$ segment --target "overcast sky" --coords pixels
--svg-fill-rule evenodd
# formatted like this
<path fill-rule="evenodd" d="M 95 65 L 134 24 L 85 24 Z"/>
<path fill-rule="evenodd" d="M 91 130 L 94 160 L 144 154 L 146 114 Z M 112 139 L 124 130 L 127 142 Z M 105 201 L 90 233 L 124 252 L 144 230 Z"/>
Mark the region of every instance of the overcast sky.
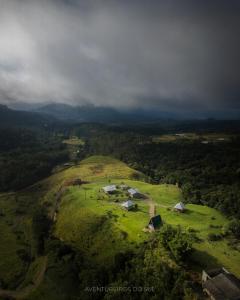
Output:
<path fill-rule="evenodd" d="M 83 104 L 88 103 L 118 107 L 155 107 L 161 110 L 175 111 L 200 110 L 210 111 L 223 110 L 226 114 L 240 111 L 240 1 L 236 0 L 155 0 L 0 0 L 0 103 L 26 102 L 33 103 L 54 101 L 72 104 Z"/>

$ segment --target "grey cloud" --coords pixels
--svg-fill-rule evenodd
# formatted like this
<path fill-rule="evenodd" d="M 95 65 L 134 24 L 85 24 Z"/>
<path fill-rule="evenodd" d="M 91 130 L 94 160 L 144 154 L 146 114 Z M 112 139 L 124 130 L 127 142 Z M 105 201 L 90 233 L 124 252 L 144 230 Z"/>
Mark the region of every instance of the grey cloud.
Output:
<path fill-rule="evenodd" d="M 104 1 L 50 0 L 37 1 L 33 0 L 1 0 L 0 24 L 0 101 L 11 99 L 18 101 L 40 102 L 51 101 L 79 104 L 89 102 L 98 105 L 107 105 L 121 107 L 153 107 L 166 110 L 215 110 L 219 109 L 240 110 L 240 57 L 240 6 L 239 1 L 216 0 L 208 1 L 187 0 L 151 1 L 138 0 L 126 1 L 108 0 Z"/>

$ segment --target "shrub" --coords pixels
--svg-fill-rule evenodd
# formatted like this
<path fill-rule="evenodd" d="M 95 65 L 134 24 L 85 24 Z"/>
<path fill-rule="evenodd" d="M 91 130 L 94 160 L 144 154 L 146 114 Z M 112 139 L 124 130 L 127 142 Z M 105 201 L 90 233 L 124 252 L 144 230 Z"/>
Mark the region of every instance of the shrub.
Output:
<path fill-rule="evenodd" d="M 235 220 L 230 221 L 227 227 L 227 231 L 232 234 L 235 235 L 233 236 L 239 239 L 240 237 L 240 220 L 239 220 L 233 219 Z"/>
<path fill-rule="evenodd" d="M 208 240 L 211 241 L 217 241 L 221 239 L 222 239 L 222 235 L 220 234 L 209 233 L 208 236 Z"/>
<path fill-rule="evenodd" d="M 165 248 L 170 251 L 173 256 L 177 262 L 180 262 L 185 260 L 185 259 L 192 250 L 192 244 L 194 239 L 192 234 L 188 233 L 182 231 L 181 227 L 175 228 L 169 225 L 163 225 L 163 226 L 160 231 L 160 241 Z"/>

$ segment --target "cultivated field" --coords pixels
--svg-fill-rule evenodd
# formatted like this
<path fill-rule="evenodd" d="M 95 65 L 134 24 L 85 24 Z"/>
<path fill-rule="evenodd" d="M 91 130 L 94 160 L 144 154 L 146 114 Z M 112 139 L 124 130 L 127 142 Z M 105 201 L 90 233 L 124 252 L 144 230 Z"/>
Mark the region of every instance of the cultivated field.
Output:
<path fill-rule="evenodd" d="M 190 141 L 195 141 L 211 143 L 216 143 L 227 142 L 232 141 L 230 140 L 238 135 L 219 133 L 206 133 L 202 134 L 198 133 L 179 133 L 177 134 L 165 134 L 157 136 L 153 136 L 152 141 L 156 143 L 168 142 L 185 141 L 185 142 Z"/>

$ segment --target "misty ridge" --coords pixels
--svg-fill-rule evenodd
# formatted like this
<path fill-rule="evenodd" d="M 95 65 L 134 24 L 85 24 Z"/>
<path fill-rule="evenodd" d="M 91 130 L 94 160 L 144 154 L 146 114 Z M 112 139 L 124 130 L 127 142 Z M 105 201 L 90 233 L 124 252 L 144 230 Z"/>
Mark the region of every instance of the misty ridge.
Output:
<path fill-rule="evenodd" d="M 77 0 L 57 0 L 30 1 L 2 0 L 2 8 L 0 14 L 0 103 L 8 105 L 16 105 L 23 102 L 35 107 L 41 102 L 43 107 L 50 102 L 76 106 L 95 105 L 98 109 L 111 107 L 124 112 L 133 111 L 133 114 L 144 114 L 144 110 L 155 116 L 157 110 L 162 117 L 189 118 L 215 118 L 234 119 L 239 118 L 240 75 L 239 55 L 240 47 L 239 1 L 233 0 L 230 4 L 223 0 L 203 3 L 195 0 L 173 1 L 138 1 L 134 0 L 130 3 L 115 0 L 104 2 Z M 70 108 L 65 112 L 70 114 Z"/>

